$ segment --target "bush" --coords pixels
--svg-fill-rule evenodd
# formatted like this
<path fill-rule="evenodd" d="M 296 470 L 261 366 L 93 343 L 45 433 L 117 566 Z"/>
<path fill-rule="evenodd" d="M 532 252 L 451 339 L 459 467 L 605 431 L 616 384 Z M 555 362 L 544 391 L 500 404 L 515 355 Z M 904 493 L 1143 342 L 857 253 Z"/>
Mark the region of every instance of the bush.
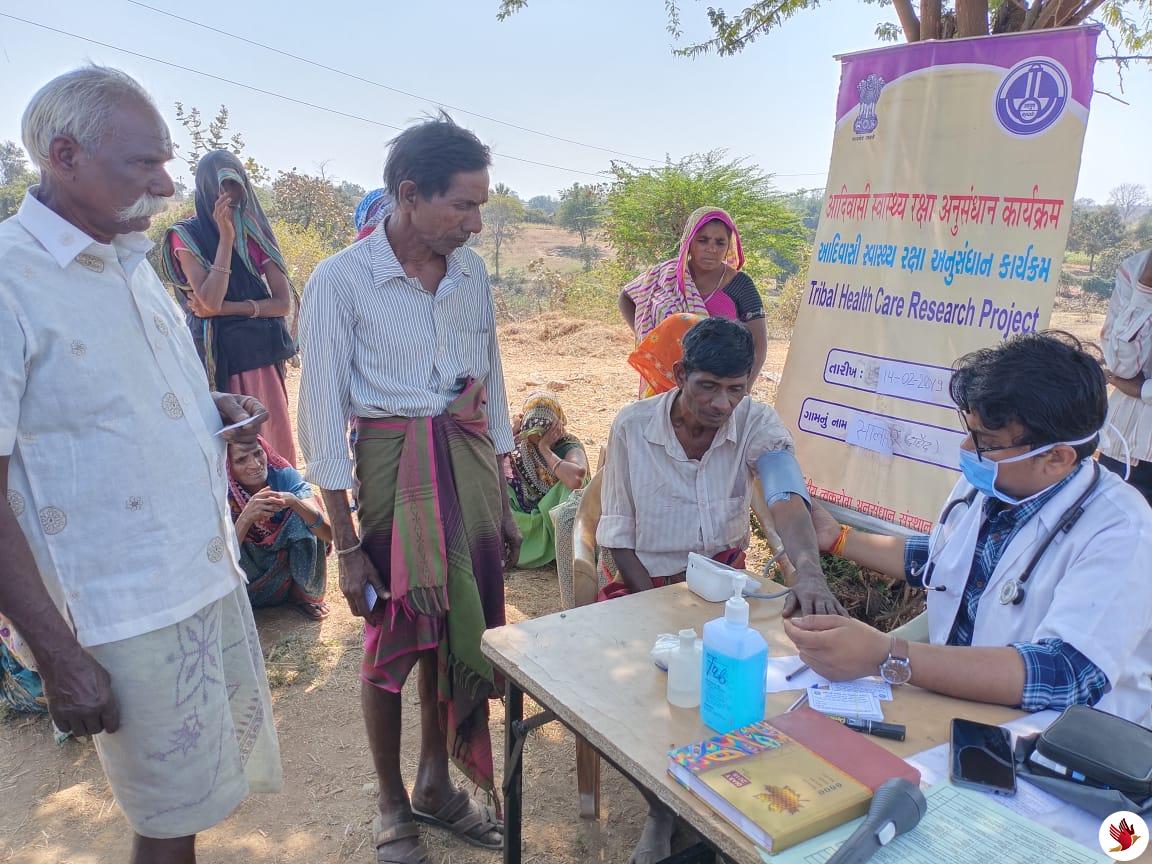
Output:
<path fill-rule="evenodd" d="M 554 224 L 553 215 L 544 211 L 532 208 L 527 208 L 524 212 L 524 222 L 532 224 L 539 224 L 550 225 Z"/>
<path fill-rule="evenodd" d="M 605 321 L 619 321 L 618 299 L 622 288 L 635 274 L 630 273 L 624 266 L 613 259 L 601 261 L 587 271 L 570 275 L 564 291 L 558 299 L 557 308 L 574 317 Z"/>
<path fill-rule="evenodd" d="M 195 210 L 193 201 L 172 202 L 166 211 L 153 219 L 148 230 L 147 235 L 154 245 L 147 255 L 147 259 L 157 273 L 162 276 L 163 243 L 168 230 L 177 222 L 195 215 Z"/>
<path fill-rule="evenodd" d="M 1110 298 L 1114 285 L 1114 280 L 1111 278 L 1104 278 L 1097 276 L 1090 276 L 1083 281 L 1081 286 L 1082 290 L 1094 296 L 1104 299 Z"/>
<path fill-rule="evenodd" d="M 770 296 L 765 298 L 765 310 L 766 324 L 770 335 L 786 337 L 791 337 L 807 288 L 807 283 L 803 274 L 789 278 L 774 298 Z"/>
<path fill-rule="evenodd" d="M 271 221 L 272 229 L 284 257 L 289 279 L 298 290 L 302 290 L 316 267 L 323 260 L 333 254 L 333 250 L 323 234 L 314 227 L 304 227 L 281 220 Z"/>

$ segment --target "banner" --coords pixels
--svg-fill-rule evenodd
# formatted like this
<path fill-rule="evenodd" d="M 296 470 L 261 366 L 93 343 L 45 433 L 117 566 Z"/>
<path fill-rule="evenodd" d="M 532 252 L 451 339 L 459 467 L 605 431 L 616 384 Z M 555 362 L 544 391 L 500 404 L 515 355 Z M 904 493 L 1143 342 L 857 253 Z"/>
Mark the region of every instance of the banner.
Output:
<path fill-rule="evenodd" d="M 820 498 L 917 531 L 928 531 L 958 474 L 958 449 L 965 436 L 949 392 L 950 368 L 959 355 L 1047 327 L 1059 281 L 1091 98 L 1098 28 L 1084 27 L 972 39 L 916 43 L 844 56 L 829 180 L 802 303 L 775 407 L 792 430 L 810 491 Z"/>

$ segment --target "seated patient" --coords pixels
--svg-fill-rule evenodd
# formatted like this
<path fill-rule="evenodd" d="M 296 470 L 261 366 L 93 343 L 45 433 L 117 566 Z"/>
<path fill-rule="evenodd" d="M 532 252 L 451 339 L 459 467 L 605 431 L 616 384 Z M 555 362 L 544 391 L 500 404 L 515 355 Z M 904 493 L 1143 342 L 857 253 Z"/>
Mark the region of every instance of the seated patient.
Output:
<path fill-rule="evenodd" d="M 1038 711 L 1085 703 L 1147 726 L 1152 724 L 1152 593 L 1149 589 L 1148 563 L 1152 558 L 1152 513 L 1140 493 L 1092 460 L 1107 413 L 1105 374 L 1097 361 L 1070 334 L 1050 333 L 1023 335 L 959 359 L 951 381 L 951 394 L 968 434 L 958 454 L 961 474 L 932 535 L 907 538 L 847 531 L 818 506 L 813 513 L 821 548 L 926 589 L 930 643 L 910 643 L 850 619 L 816 615 L 784 622 L 803 659 L 817 672 L 834 680 L 881 674 L 893 684 L 910 683 L 951 696 Z"/>
<path fill-rule="evenodd" d="M 230 443 L 228 447 L 229 503 L 241 549 L 240 562 L 248 580 L 247 591 L 252 607 L 289 603 L 311 620 L 321 620 L 330 614 L 324 599 L 326 584 L 326 554 L 333 535 L 323 513 L 311 500 L 313 490 L 297 471 L 261 438 L 257 443 Z"/>
<path fill-rule="evenodd" d="M 602 593 L 608 598 L 683 580 L 690 551 L 739 565 L 749 541 L 750 471 L 758 471 L 778 532 L 797 571 L 797 581 L 785 604 L 785 614 L 844 614 L 824 581 L 803 478 L 792 452 L 792 439 L 773 409 L 747 397 L 754 354 L 752 335 L 737 322 L 714 316 L 695 325 L 683 338 L 683 358 L 674 366 L 676 389 L 626 406 L 614 420 L 608 444 L 602 493 L 602 511 L 596 542 L 611 551 L 620 575 Z M 674 815 L 652 797 L 649 818 L 632 860 L 636 864 L 647 864 L 669 856 Z"/>

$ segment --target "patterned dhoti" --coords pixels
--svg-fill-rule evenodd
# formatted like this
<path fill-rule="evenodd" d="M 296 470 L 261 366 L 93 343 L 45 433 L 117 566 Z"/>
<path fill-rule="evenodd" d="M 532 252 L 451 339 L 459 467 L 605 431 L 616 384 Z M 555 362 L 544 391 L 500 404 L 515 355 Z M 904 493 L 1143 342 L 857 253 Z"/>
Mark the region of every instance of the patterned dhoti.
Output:
<path fill-rule="evenodd" d="M 161 839 L 194 835 L 222 821 L 251 792 L 278 792 L 282 784 L 280 757 L 262 654 L 244 586 L 181 622 L 147 634 L 87 649 L 111 676 L 113 691 L 120 705 L 121 725 L 117 733 L 95 735 L 96 748 L 115 797 L 133 829 L 142 836 Z"/>

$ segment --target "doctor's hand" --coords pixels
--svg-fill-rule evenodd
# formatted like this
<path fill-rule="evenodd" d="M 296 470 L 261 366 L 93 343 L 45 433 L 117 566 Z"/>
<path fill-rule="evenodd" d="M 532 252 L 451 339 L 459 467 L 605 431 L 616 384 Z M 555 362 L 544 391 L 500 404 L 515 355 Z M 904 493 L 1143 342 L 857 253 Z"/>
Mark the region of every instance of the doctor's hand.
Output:
<path fill-rule="evenodd" d="M 819 550 L 823 553 L 828 553 L 839 537 L 841 526 L 837 519 L 817 500 L 813 498 L 810 508 L 810 512 Z"/>
<path fill-rule="evenodd" d="M 783 621 L 785 632 L 797 647 L 800 659 L 818 674 L 832 681 L 848 680 L 878 674 L 879 668 L 888 655 L 893 638 L 864 623 L 851 618 L 828 615 L 812 615 Z"/>

